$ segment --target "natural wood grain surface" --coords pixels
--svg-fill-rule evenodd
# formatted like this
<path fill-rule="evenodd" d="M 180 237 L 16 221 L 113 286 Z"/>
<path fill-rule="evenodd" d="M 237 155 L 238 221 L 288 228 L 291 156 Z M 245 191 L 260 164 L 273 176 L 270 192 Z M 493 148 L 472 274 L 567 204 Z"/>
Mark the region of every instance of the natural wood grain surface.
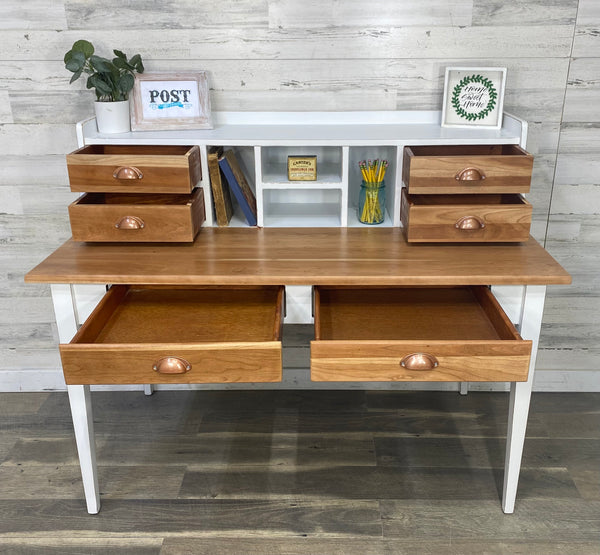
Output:
<path fill-rule="evenodd" d="M 311 341 L 311 380 L 317 381 L 523 381 L 527 379 L 531 347 L 531 341 L 522 341 L 486 287 L 465 288 L 343 289 L 317 287 L 315 294 L 315 341 Z M 436 361 L 436 368 L 412 369 L 402 366 L 401 361 L 415 353 L 425 353 Z"/>
<path fill-rule="evenodd" d="M 516 145 L 478 145 L 476 146 L 435 146 L 405 147 L 404 152 L 403 179 L 410 193 L 434 194 L 505 193 L 524 193 L 529 192 L 533 165 L 533 156 Z M 476 180 L 461 180 L 461 172 L 473 168 L 476 172 Z"/>
<path fill-rule="evenodd" d="M 181 194 L 177 195 L 157 194 L 148 195 L 121 193 L 87 193 L 68 206 L 72 235 L 78 241 L 104 242 L 192 242 L 198 233 L 205 218 L 204 196 L 202 188 L 196 188 L 192 194 Z M 137 218 L 139 228 L 116 227 L 125 218 Z"/>
<path fill-rule="evenodd" d="M 283 310 L 283 287 L 245 288 L 137 288 L 118 285 L 112 287 L 69 344 L 59 345 L 67 384 L 194 383 L 266 382 L 280 381 L 282 369 L 281 354 L 281 317 Z M 176 357 L 190 365 L 187 369 L 173 374 L 158 372 L 156 366 L 161 359 Z"/>
<path fill-rule="evenodd" d="M 401 218 L 408 242 L 491 242 L 495 241 L 510 242 L 525 241 L 529 236 L 531 223 L 532 205 L 519 195 L 407 195 L 406 189 L 402 189 Z M 471 220 L 472 225 L 463 230 L 460 223 L 466 219 Z"/>
<path fill-rule="evenodd" d="M 345 229 L 269 228 L 203 228 L 193 245 L 118 245 L 86 244 L 70 240 L 25 276 L 27 282 L 64 283 L 185 284 L 242 285 L 246 284 L 385 285 L 543 284 L 570 284 L 570 275 L 533 239 L 517 244 L 453 245 L 408 245 L 399 228 L 375 229 L 349 228 Z"/>
<path fill-rule="evenodd" d="M 180 146 L 176 145 L 154 146 L 122 145 L 90 145 L 82 148 L 66 156 L 71 191 L 80 192 L 135 192 L 158 193 L 190 193 L 201 179 L 200 154 L 198 146 Z M 134 168 L 134 172 L 140 176 L 133 179 L 121 179 L 114 176 L 120 168 Z"/>

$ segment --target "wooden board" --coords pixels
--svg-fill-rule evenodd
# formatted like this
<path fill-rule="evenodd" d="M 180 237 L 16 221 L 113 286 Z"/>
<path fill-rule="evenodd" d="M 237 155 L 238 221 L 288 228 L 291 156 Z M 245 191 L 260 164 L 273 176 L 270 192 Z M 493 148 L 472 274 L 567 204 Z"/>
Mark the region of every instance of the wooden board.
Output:
<path fill-rule="evenodd" d="M 199 182 L 201 178 L 200 153 L 198 146 L 161 145 L 90 145 L 77 150 L 66 157 L 71 190 L 77 192 L 135 192 L 158 193 L 189 193 Z"/>
<path fill-rule="evenodd" d="M 67 384 L 195 383 L 262 382 L 280 381 L 282 368 L 281 353 L 281 334 L 283 303 L 283 287 L 215 288 L 178 288 L 150 287 L 138 288 L 118 285 L 111 288 L 69 344 L 60 344 L 60 350 L 65 378 Z M 160 360 L 175 357 L 189 365 L 186 371 L 171 373 L 158 372 L 156 367 Z"/>
<path fill-rule="evenodd" d="M 80 241 L 101 242 L 192 242 L 198 233 L 205 218 L 204 198 L 202 188 L 197 188 L 192 195 L 147 195 L 87 193 L 69 206 L 69 214 L 73 238 Z M 136 228 L 130 228 L 122 224 L 124 218 L 136 218 Z"/>
<path fill-rule="evenodd" d="M 533 165 L 533 156 L 516 145 L 453 145 L 449 146 L 430 146 L 404 147 L 403 180 L 411 193 L 431 194 L 508 193 L 524 193 L 529 192 Z"/>
<path fill-rule="evenodd" d="M 529 235 L 532 213 L 532 205 L 519 195 L 407 195 L 405 187 L 402 191 L 401 212 L 401 219 L 408 242 L 489 242 L 493 241 L 512 242 L 525 241 Z M 463 229 L 459 223 L 470 220 L 476 227 Z"/>
<path fill-rule="evenodd" d="M 382 289 L 320 288 L 315 289 L 315 341 L 311 341 L 311 380 L 319 381 L 525 381 L 528 375 L 532 341 L 522 340 L 488 289 L 484 287 Z M 435 367 L 424 369 L 412 369 L 401 364 L 416 353 L 425 354 L 437 363 Z"/>
<path fill-rule="evenodd" d="M 88 244 L 69 240 L 24 277 L 27 282 L 60 283 L 189 284 L 238 285 L 250 284 L 327 285 L 440 285 L 479 284 L 567 284 L 571 282 L 569 274 L 532 238 L 525 242 L 512 244 L 489 243 L 478 245 L 465 244 L 425 245 L 407 244 L 400 228 L 204 228 L 191 245 L 141 245 Z"/>

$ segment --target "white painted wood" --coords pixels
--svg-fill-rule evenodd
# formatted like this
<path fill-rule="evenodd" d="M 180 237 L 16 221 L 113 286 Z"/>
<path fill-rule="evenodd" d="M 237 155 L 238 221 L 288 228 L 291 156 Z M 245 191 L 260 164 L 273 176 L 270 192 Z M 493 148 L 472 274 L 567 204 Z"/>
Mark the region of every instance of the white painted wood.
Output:
<path fill-rule="evenodd" d="M 154 392 L 154 385 L 152 384 L 145 384 L 143 387 L 144 394 L 147 396 L 152 395 Z"/>
<path fill-rule="evenodd" d="M 78 324 L 74 301 L 72 293 L 72 285 L 66 284 L 51 284 L 51 291 L 56 321 L 58 329 L 59 341 L 62 343 L 69 343 L 76 332 L 78 328 Z"/>
<path fill-rule="evenodd" d="M 467 395 L 469 390 L 469 382 L 460 382 L 459 385 L 459 391 L 460 395 Z"/>
<path fill-rule="evenodd" d="M 88 385 L 68 385 L 67 387 L 77 447 L 88 514 L 97 514 L 100 509 L 100 497 L 98 480 L 93 420 L 90 390 Z"/>
<path fill-rule="evenodd" d="M 203 168 L 201 180 L 198 185 L 202 187 L 203 191 L 205 211 L 205 220 L 203 224 L 205 226 L 211 226 L 215 225 L 213 199 L 211 190 L 210 177 L 208 169 L 208 149 L 206 145 L 200 145 L 200 150 L 201 168 Z"/>
<path fill-rule="evenodd" d="M 535 366 L 542 320 L 546 286 L 526 286 L 524 290 L 519 327 L 522 338 L 533 341 L 528 380 L 525 382 L 512 382 L 510 388 L 509 410 L 502 505 L 503 513 L 513 513 L 514 509 L 522 455 L 528 417 L 531 394 L 535 371 Z"/>
<path fill-rule="evenodd" d="M 498 130 L 449 129 L 440 127 L 440 112 L 425 112 L 417 115 L 410 112 L 399 111 L 395 112 L 337 112 L 335 117 L 318 112 L 248 113 L 236 120 L 237 114 L 214 113 L 215 128 L 209 130 L 154 131 L 124 133 L 116 136 L 101 135 L 86 125 L 85 132 L 85 144 L 165 144 L 187 144 L 237 146 L 286 147 L 353 146 L 392 146 L 408 144 L 462 144 L 474 142 L 481 144 L 518 144 L 521 134 L 515 135 L 514 127 L 510 130 L 504 127 Z"/>
<path fill-rule="evenodd" d="M 257 214 L 257 224 L 260 228 L 264 226 L 264 213 L 263 190 L 263 184 L 264 180 L 263 175 L 262 150 L 260 146 L 254 146 L 255 166 L 255 176 L 256 192 Z"/>

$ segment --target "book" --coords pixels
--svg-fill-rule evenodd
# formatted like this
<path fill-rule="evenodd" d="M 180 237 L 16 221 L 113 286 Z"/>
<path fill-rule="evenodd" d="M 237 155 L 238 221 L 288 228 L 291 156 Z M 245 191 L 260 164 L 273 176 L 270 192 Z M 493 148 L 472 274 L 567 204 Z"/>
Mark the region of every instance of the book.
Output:
<path fill-rule="evenodd" d="M 230 191 L 227 182 L 222 174 L 219 164 L 219 158 L 223 153 L 222 147 L 211 147 L 208 153 L 208 167 L 216 218 L 218 226 L 228 226 L 233 214 L 233 209 Z"/>
<path fill-rule="evenodd" d="M 242 210 L 249 226 L 257 226 L 257 209 L 255 196 L 240 167 L 233 151 L 228 149 L 219 160 L 219 165 L 228 183 L 230 188 Z"/>

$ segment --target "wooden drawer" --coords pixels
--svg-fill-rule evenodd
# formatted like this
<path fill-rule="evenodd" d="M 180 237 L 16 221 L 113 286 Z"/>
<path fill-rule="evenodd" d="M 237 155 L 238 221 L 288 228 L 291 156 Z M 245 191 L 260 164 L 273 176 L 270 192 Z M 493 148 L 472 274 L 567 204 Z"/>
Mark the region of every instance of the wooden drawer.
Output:
<path fill-rule="evenodd" d="M 216 383 L 245 382 L 273 382 L 281 380 L 281 335 L 283 300 L 283 286 L 230 288 L 216 287 L 187 287 L 183 288 L 115 285 L 108 292 L 69 344 L 60 344 L 60 351 L 66 384 Z"/>
<path fill-rule="evenodd" d="M 525 193 L 529 191 L 534 157 L 516 145 L 478 145 L 472 146 L 452 145 L 450 146 L 420 146 L 404 147 L 403 180 L 410 193 L 431 194 L 504 193 Z"/>
<path fill-rule="evenodd" d="M 401 218 L 404 233 L 408 242 L 515 242 L 528 240 L 532 214 L 532 206 L 522 196 L 514 194 L 482 195 L 408 195 L 403 187 L 401 206 Z"/>
<path fill-rule="evenodd" d="M 93 193 L 87 193 L 69 206 L 69 214 L 73 239 L 77 241 L 106 242 L 193 242 L 205 218 L 204 198 L 202 188 L 197 188 L 192 195 L 160 195 Z"/>
<path fill-rule="evenodd" d="M 71 190 L 77 192 L 137 192 L 160 193 L 190 193 L 199 182 L 201 178 L 200 151 L 198 146 L 186 146 L 172 145 L 164 146 L 114 145 L 89 145 L 66 156 Z"/>
<path fill-rule="evenodd" d="M 527 381 L 532 341 L 523 341 L 487 287 L 478 287 L 366 289 L 315 287 L 315 340 L 311 342 L 311 380 L 319 381 Z"/>

